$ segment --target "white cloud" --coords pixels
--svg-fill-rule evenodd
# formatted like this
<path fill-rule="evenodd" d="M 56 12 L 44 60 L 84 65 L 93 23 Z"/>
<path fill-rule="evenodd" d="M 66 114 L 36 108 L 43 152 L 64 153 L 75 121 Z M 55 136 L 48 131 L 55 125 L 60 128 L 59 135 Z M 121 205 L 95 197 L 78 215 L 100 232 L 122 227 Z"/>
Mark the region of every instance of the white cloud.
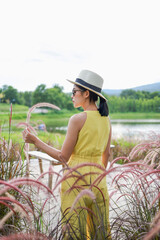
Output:
<path fill-rule="evenodd" d="M 70 90 L 70 86 L 65 79 L 68 78 L 74 79 L 81 69 L 87 68 L 97 72 L 103 76 L 105 80 L 104 88 L 126 88 L 160 81 L 160 37 L 159 33 L 160 17 L 160 4 L 159 0 L 137 0 L 133 1 L 127 0 L 116 0 L 112 1 L 106 0 L 49 0 L 45 1 L 37 0 L 6 0 L 0 2 L 0 30 L 1 34 L 0 43 L 0 87 L 5 84 L 13 86 L 19 90 L 34 90 L 39 84 L 44 83 L 49 87 L 56 83 L 64 86 L 66 91 Z"/>

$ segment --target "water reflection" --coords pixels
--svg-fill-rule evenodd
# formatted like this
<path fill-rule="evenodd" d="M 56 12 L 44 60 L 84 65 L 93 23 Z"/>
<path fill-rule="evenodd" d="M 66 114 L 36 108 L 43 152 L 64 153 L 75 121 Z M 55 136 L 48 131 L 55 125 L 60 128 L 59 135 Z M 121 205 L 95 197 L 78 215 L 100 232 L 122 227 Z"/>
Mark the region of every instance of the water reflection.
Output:
<path fill-rule="evenodd" d="M 114 119 L 110 121 L 113 123 L 124 123 L 122 124 L 129 123 L 145 123 L 148 124 L 146 123 L 150 124 L 154 123 L 155 124 L 160 124 L 160 119 Z"/>
<path fill-rule="evenodd" d="M 123 138 L 139 140 L 144 140 L 153 139 L 155 136 L 160 135 L 160 119 L 118 119 L 114 120 L 111 120 L 112 124 L 112 134 L 113 138 Z"/>
<path fill-rule="evenodd" d="M 114 123 L 112 123 L 112 134 L 113 138 L 125 138 L 130 139 L 141 140 L 146 139 L 144 140 L 150 139 L 154 140 L 155 135 L 160 135 L 160 124 L 136 124 L 138 123 L 132 124 L 134 123 L 130 124 Z"/>

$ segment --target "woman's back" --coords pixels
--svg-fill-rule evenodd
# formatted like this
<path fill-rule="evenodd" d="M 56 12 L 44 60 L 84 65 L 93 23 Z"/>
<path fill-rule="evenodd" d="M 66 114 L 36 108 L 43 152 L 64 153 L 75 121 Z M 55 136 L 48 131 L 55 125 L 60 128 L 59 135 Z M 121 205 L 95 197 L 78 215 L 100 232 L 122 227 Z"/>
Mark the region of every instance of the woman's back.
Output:
<path fill-rule="evenodd" d="M 72 166 L 83 162 L 93 162 L 101 164 L 101 157 L 107 145 L 109 136 L 110 128 L 110 122 L 108 117 L 102 117 L 99 113 L 98 111 L 86 111 L 82 114 L 87 114 L 86 120 L 82 128 L 79 133 L 76 145 L 75 144 L 74 150 L 68 163 L 69 165 L 71 164 Z M 72 162 L 73 160 L 74 158 L 74 162 Z"/>

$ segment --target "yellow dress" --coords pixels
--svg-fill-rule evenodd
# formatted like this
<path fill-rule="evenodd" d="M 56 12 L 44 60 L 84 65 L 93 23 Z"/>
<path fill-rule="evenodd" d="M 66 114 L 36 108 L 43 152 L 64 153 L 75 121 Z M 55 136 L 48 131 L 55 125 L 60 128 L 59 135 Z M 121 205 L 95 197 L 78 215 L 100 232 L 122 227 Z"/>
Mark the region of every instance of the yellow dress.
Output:
<path fill-rule="evenodd" d="M 102 155 L 107 145 L 109 137 L 110 127 L 110 122 L 108 117 L 102 117 L 98 111 L 85 111 L 87 115 L 87 118 L 79 134 L 77 142 L 73 152 L 68 162 L 69 168 L 64 171 L 65 181 L 62 182 L 61 189 L 61 196 L 62 222 L 63 230 L 65 234 L 64 239 L 111 239 L 108 235 L 110 234 L 109 219 L 109 199 L 106 181 L 106 177 L 105 176 L 93 185 L 94 181 L 103 173 L 104 169 L 102 161 Z M 96 198 L 95 200 L 86 194 L 82 196 L 73 208 L 73 203 L 80 192 L 85 189 L 90 189 Z"/>

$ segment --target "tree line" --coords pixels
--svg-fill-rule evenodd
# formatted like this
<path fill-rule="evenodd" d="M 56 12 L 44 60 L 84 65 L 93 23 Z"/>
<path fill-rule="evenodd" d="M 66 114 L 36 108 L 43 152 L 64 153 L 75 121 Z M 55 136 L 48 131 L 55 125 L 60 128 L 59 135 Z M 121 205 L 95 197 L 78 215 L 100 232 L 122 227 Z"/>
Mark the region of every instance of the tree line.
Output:
<path fill-rule="evenodd" d="M 30 91 L 20 92 L 16 89 L 11 86 L 5 85 L 0 89 L 0 103 L 14 103 L 30 107 L 35 104 L 39 102 L 48 102 L 54 104 L 58 106 L 62 109 L 72 110 L 74 108 L 71 99 L 71 93 L 63 93 L 63 86 L 55 85 L 51 88 L 46 88 L 46 84 L 40 84 L 34 91 Z M 110 112 L 160 112 L 160 91 L 153 92 L 151 93 L 147 91 L 137 91 L 130 89 L 121 91 L 120 96 L 109 96 L 102 92 L 108 100 L 108 103 Z"/>
<path fill-rule="evenodd" d="M 16 89 L 11 86 L 4 85 L 0 90 L 0 102 L 5 103 L 14 103 L 27 106 L 30 107 L 35 104 L 41 102 L 46 102 L 54 104 L 58 106 L 62 109 L 66 109 L 71 110 L 73 109 L 73 104 L 71 100 L 71 94 L 63 92 L 63 87 L 56 85 L 55 85 L 51 88 L 46 88 L 46 84 L 41 84 L 34 90 L 36 91 L 30 91 L 20 92 Z"/>
<path fill-rule="evenodd" d="M 151 93 L 147 91 L 137 91 L 130 89 L 126 90 L 123 90 L 120 95 L 119 97 L 115 96 L 108 96 L 109 101 L 108 101 L 110 112 L 154 112 L 160 112 L 160 91 L 153 92 Z"/>

